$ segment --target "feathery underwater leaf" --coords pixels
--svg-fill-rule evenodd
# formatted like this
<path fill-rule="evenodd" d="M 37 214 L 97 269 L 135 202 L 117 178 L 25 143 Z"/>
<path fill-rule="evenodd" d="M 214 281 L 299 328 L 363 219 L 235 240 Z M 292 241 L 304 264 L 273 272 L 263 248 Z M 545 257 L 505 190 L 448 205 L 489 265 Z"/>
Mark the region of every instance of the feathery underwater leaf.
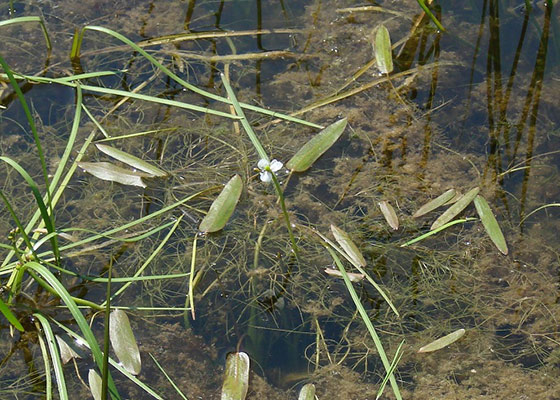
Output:
<path fill-rule="evenodd" d="M 424 353 L 436 351 L 448 346 L 456 341 L 462 337 L 465 333 L 465 329 L 461 328 L 428 344 L 428 345 L 422 347 L 417 351 L 420 353 Z"/>
<path fill-rule="evenodd" d="M 417 218 L 430 212 L 440 207 L 441 206 L 446 204 L 455 197 L 456 192 L 455 189 L 450 189 L 445 192 L 439 196 L 420 207 L 413 215 L 412 218 Z"/>
<path fill-rule="evenodd" d="M 287 168 L 296 172 L 302 172 L 306 170 L 324 153 L 335 143 L 342 134 L 347 124 L 347 119 L 345 118 L 330 125 L 317 134 L 304 145 L 286 164 Z"/>
<path fill-rule="evenodd" d="M 154 176 L 161 177 L 167 176 L 166 172 L 139 158 L 123 151 L 115 148 L 111 146 L 100 144 L 96 144 L 97 148 L 104 153 L 116 159 L 117 160 L 127 164 L 132 167 Z"/>
<path fill-rule="evenodd" d="M 141 362 L 140 353 L 128 318 L 125 312 L 119 309 L 115 309 L 110 314 L 110 320 L 109 325 L 110 333 L 109 333 L 111 344 L 118 359 L 125 369 L 134 375 L 139 375 L 141 368 Z"/>
<path fill-rule="evenodd" d="M 451 220 L 465 209 L 474 199 L 480 190 L 478 187 L 475 187 L 461 197 L 440 216 L 436 220 L 431 226 L 430 230 L 434 230 L 444 225 Z"/>
<path fill-rule="evenodd" d="M 209 233 L 221 230 L 225 225 L 231 216 L 236 206 L 242 191 L 242 181 L 240 175 L 234 175 L 225 186 L 212 204 L 208 212 L 200 224 L 199 230 L 204 233 Z"/>
<path fill-rule="evenodd" d="M 474 200 L 475 207 L 485 229 L 487 233 L 499 251 L 506 255 L 508 254 L 508 248 L 506 243 L 505 238 L 495 217 L 490 207 L 485 199 L 481 196 L 477 195 Z"/>
<path fill-rule="evenodd" d="M 247 394 L 248 390 L 250 360 L 248 355 L 243 352 L 229 353 L 226 360 L 225 377 L 222 388 L 221 400 L 244 400 Z"/>

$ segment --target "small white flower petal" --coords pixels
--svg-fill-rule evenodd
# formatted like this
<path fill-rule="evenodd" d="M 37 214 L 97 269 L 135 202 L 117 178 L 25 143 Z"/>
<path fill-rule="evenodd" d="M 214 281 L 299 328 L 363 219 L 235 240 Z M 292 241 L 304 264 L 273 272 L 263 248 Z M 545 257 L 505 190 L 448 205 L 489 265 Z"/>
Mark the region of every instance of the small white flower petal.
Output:
<path fill-rule="evenodd" d="M 283 167 L 283 163 L 275 159 L 274 158 L 270 164 L 270 168 L 273 172 L 277 172 L 278 171 Z"/>
<path fill-rule="evenodd" d="M 262 171 L 264 172 L 260 172 L 260 178 L 262 182 L 266 182 L 267 183 L 271 181 L 272 180 L 272 176 L 270 172 L 266 171 Z"/>
<path fill-rule="evenodd" d="M 269 161 L 265 159 L 260 159 L 257 165 L 257 166 L 260 170 L 264 170 L 266 167 L 270 165 Z"/>

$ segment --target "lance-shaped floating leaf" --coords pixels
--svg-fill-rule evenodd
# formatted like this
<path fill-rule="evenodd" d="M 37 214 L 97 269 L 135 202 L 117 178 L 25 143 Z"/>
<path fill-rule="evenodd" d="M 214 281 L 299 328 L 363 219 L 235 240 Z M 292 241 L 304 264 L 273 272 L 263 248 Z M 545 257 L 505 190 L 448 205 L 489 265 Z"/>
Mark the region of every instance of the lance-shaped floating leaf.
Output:
<path fill-rule="evenodd" d="M 360 251 L 354 243 L 346 232 L 332 224 L 331 224 L 330 228 L 332 233 L 334 237 L 338 243 L 354 263 L 362 267 L 366 266 L 366 262 L 363 256 Z"/>
<path fill-rule="evenodd" d="M 436 340 L 425 346 L 421 347 L 417 352 L 422 353 L 432 352 L 443 348 L 453 343 L 462 337 L 465 333 L 465 329 L 461 328 L 451 333 Z"/>
<path fill-rule="evenodd" d="M 426 214 L 434 210 L 447 203 L 454 198 L 456 193 L 455 189 L 449 189 L 441 195 L 425 204 L 421 207 L 414 213 L 412 217 L 416 218 Z"/>
<path fill-rule="evenodd" d="M 250 360 L 248 355 L 243 352 L 237 352 L 235 353 L 231 353 L 227 356 L 226 363 L 225 377 L 222 388 L 221 400 L 244 400 L 247 394 L 248 390 Z"/>
<path fill-rule="evenodd" d="M 162 177 L 167 176 L 166 172 L 139 158 L 123 151 L 107 145 L 100 144 L 96 144 L 97 148 L 104 153 L 132 167 L 154 176 L 158 177 Z"/>
<path fill-rule="evenodd" d="M 376 62 L 377 66 L 381 73 L 386 74 L 390 74 L 393 70 L 393 65 L 391 44 L 389 32 L 385 26 L 382 25 L 377 28 L 375 36 L 374 49 Z"/>
<path fill-rule="evenodd" d="M 385 219 L 389 225 L 393 230 L 398 230 L 399 226 L 399 223 L 398 218 L 394 209 L 387 201 L 382 201 L 378 203 L 378 204 Z"/>
<path fill-rule="evenodd" d="M 365 275 L 360 273 L 354 273 L 346 272 L 346 274 L 351 282 L 358 282 L 364 279 Z M 343 274 L 338 270 L 333 269 L 329 268 L 325 268 L 324 272 L 329 275 L 341 278 L 343 278 Z"/>
<path fill-rule="evenodd" d="M 291 170 L 297 172 L 302 172 L 306 170 L 324 153 L 335 143 L 342 134 L 347 124 L 347 119 L 345 118 L 330 125 L 317 134 L 310 140 L 286 163 L 286 167 Z"/>
<path fill-rule="evenodd" d="M 112 346 L 120 362 L 127 371 L 132 374 L 135 375 L 139 374 L 141 369 L 141 362 L 140 353 L 128 318 L 125 312 L 119 309 L 116 309 L 110 313 L 110 330 L 109 335 Z"/>
<path fill-rule="evenodd" d="M 209 233 L 218 231 L 222 229 L 228 221 L 234 210 L 241 194 L 242 190 L 242 181 L 240 175 L 234 175 L 225 186 L 212 204 L 208 212 L 202 221 L 199 227 L 199 230 L 204 233 Z"/>
<path fill-rule="evenodd" d="M 508 253 L 508 248 L 504 236 L 494 215 L 490 207 L 485 199 L 481 196 L 477 195 L 474 200 L 475 207 L 480 218 L 486 231 L 493 242 L 499 250 L 501 252 L 505 255 L 509 254 Z"/>
<path fill-rule="evenodd" d="M 431 226 L 430 230 L 436 229 L 444 225 L 451 220 L 460 213 L 471 203 L 478 193 L 480 189 L 477 186 L 461 197 L 439 217 Z"/>
<path fill-rule="evenodd" d="M 108 181 L 116 182 L 121 184 L 137 186 L 145 188 L 146 184 L 142 180 L 143 177 L 152 177 L 152 175 L 144 173 L 134 172 L 121 168 L 111 163 L 105 162 L 81 162 L 77 164 L 82 169 L 100 179 Z"/>
<path fill-rule="evenodd" d="M 94 370 L 90 368 L 88 375 L 88 381 L 90 389 L 91 392 L 94 399 L 95 400 L 102 400 L 102 380 L 98 373 Z"/>
<path fill-rule="evenodd" d="M 310 383 L 308 383 L 302 387 L 299 393 L 298 400 L 315 400 L 315 385 Z"/>

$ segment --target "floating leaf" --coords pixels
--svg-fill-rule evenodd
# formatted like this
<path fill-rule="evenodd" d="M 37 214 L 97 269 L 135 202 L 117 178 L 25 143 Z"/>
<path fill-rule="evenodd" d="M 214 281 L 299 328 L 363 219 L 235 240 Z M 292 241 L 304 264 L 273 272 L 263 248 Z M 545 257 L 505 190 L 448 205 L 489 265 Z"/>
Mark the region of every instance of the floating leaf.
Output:
<path fill-rule="evenodd" d="M 96 144 L 97 148 L 104 153 L 118 160 L 131 166 L 132 167 L 145 172 L 151 175 L 158 177 L 162 177 L 167 176 L 166 172 L 139 158 L 123 151 L 107 145 L 100 144 Z"/>
<path fill-rule="evenodd" d="M 456 193 L 455 189 L 449 189 L 441 195 L 425 204 L 421 207 L 414 213 L 412 217 L 416 218 L 426 214 L 434 210 L 447 203 L 454 198 Z"/>
<path fill-rule="evenodd" d="M 377 66 L 381 73 L 386 74 L 390 74 L 393 70 L 393 65 L 391 44 L 389 32 L 385 26 L 382 25 L 377 28 L 375 36 L 375 42 L 374 46 L 375 56 Z"/>
<path fill-rule="evenodd" d="M 102 380 L 98 373 L 94 370 L 90 368 L 88 375 L 88 381 L 90 388 L 90 390 L 93 396 L 94 400 L 101 400 L 102 398 Z"/>
<path fill-rule="evenodd" d="M 244 400 L 248 392 L 249 370 L 250 362 L 249 357 L 245 352 L 229 353 L 226 360 L 225 378 L 222 388 L 221 400 Z"/>
<path fill-rule="evenodd" d="M 19 321 L 12 312 L 6 303 L 4 303 L 1 298 L 0 301 L 0 311 L 13 326 L 17 329 L 22 332 L 25 330 Z"/>
<path fill-rule="evenodd" d="M 387 201 L 382 201 L 378 203 L 378 204 L 384 217 L 389 225 L 393 230 L 398 230 L 399 226 L 399 223 L 398 218 L 394 209 Z"/>
<path fill-rule="evenodd" d="M 346 272 L 346 274 L 351 282 L 358 282 L 364 279 L 365 275 L 360 273 L 352 273 Z M 324 272 L 329 275 L 342 278 L 344 276 L 343 275 L 340 270 L 337 270 L 329 268 L 325 268 Z"/>
<path fill-rule="evenodd" d="M 301 388 L 301 389 L 299 393 L 298 400 L 315 400 L 315 385 L 310 383 L 305 385 Z"/>
<path fill-rule="evenodd" d="M 58 335 L 55 335 L 58 345 L 60 352 L 60 356 L 63 364 L 65 364 L 69 361 L 74 358 L 81 358 L 81 356 L 63 339 Z"/>
<path fill-rule="evenodd" d="M 508 248 L 504 236 L 494 215 L 490 207 L 485 199 L 481 196 L 477 195 L 474 201 L 475 206 L 478 214 L 482 222 L 485 229 L 489 236 L 500 252 L 507 256 L 508 253 Z"/>
<path fill-rule="evenodd" d="M 467 207 L 471 203 L 478 193 L 480 189 L 477 186 L 461 197 L 438 218 L 436 220 L 431 226 L 430 230 L 433 230 L 444 225 L 450 221 Z"/>
<path fill-rule="evenodd" d="M 140 374 L 141 364 L 140 353 L 128 318 L 125 312 L 119 309 L 116 309 L 110 313 L 110 331 L 109 333 L 111 344 L 119 361 L 127 371 L 134 375 Z"/>
<path fill-rule="evenodd" d="M 442 337 L 419 349 L 418 352 L 421 353 L 433 352 L 434 351 L 439 350 L 453 343 L 462 337 L 465 333 L 465 329 L 461 328 L 447 335 Z"/>
<path fill-rule="evenodd" d="M 142 187 L 147 187 L 142 180 L 142 177 L 151 177 L 151 175 L 144 173 L 133 172 L 119 167 L 111 163 L 105 162 L 81 162 L 77 165 L 87 172 L 102 180 L 111 181 L 126 185 L 130 185 Z"/>
<path fill-rule="evenodd" d="M 333 235 L 338 243 L 354 263 L 362 267 L 366 266 L 366 262 L 363 256 L 357 247 L 346 232 L 332 224 L 331 224 L 330 228 Z"/>
<path fill-rule="evenodd" d="M 216 232 L 222 229 L 228 221 L 234 210 L 241 194 L 242 190 L 242 181 L 239 175 L 235 175 L 225 186 L 212 204 L 208 212 L 202 221 L 199 227 L 199 230 L 204 233 Z"/>
<path fill-rule="evenodd" d="M 347 119 L 345 118 L 330 125 L 317 134 L 310 140 L 287 162 L 286 167 L 291 170 L 298 172 L 302 172 L 306 170 L 324 153 L 335 143 L 342 134 L 347 124 Z"/>

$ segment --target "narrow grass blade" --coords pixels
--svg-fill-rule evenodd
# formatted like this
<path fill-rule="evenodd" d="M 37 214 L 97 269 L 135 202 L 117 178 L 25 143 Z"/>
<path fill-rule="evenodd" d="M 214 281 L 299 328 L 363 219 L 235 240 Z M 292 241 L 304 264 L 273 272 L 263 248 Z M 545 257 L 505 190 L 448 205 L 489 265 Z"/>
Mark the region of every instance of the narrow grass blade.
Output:
<path fill-rule="evenodd" d="M 427 6 L 425 3 L 425 0 L 417 0 L 417 1 L 420 6 L 429 17 L 436 26 L 440 31 L 445 31 L 445 29 L 441 24 L 439 21 Z"/>
<path fill-rule="evenodd" d="M 47 342 L 51 360 L 53 364 L 53 368 L 58 390 L 60 400 L 68 400 L 68 395 L 63 370 L 61 359 L 54 334 L 48 321 L 42 314 L 35 313 L 34 316 L 40 323 Z"/>
<path fill-rule="evenodd" d="M 465 329 L 461 328 L 428 344 L 428 345 L 421 347 L 418 351 L 418 353 L 424 353 L 436 351 L 448 346 L 461 338 L 465 333 Z"/>
<path fill-rule="evenodd" d="M 141 361 L 140 354 L 128 317 L 124 311 L 117 309 L 110 313 L 110 331 L 109 335 L 112 346 L 118 359 L 125 369 L 134 375 L 139 375 L 141 368 Z"/>
<path fill-rule="evenodd" d="M 23 269 L 30 269 L 41 275 L 50 286 L 58 295 L 63 301 L 81 330 L 92 352 L 95 362 L 101 370 L 103 363 L 103 356 L 95 337 L 83 315 L 74 301 L 66 289 L 56 277 L 44 266 L 36 262 L 32 261 L 25 264 Z M 121 400 L 111 375 L 109 376 L 109 386 L 112 398 Z"/>
<path fill-rule="evenodd" d="M 299 393 L 298 400 L 315 400 L 315 385 L 310 383 L 305 385 L 301 388 L 301 389 Z"/>
<path fill-rule="evenodd" d="M 472 221 L 476 219 L 474 218 L 464 218 L 466 219 L 461 219 L 452 221 L 445 224 L 433 230 L 428 231 L 428 232 L 413 239 L 405 243 L 400 245 L 400 247 L 405 247 L 420 241 L 434 235 L 443 230 L 447 229 L 447 228 L 457 224 L 464 223 L 468 221 Z"/>
<path fill-rule="evenodd" d="M 24 330 L 23 326 L 21 324 L 4 301 L 0 298 L 0 311 L 6 318 L 10 323 L 13 326 L 20 331 L 23 332 Z"/>
<path fill-rule="evenodd" d="M 157 167 L 141 159 L 123 151 L 115 148 L 111 146 L 100 144 L 96 144 L 97 148 L 104 153 L 116 159 L 117 160 L 129 165 L 132 167 L 154 176 L 162 177 L 169 175 L 164 171 Z"/>
<path fill-rule="evenodd" d="M 245 400 L 248 391 L 249 379 L 249 372 L 250 360 L 248 355 L 243 352 L 237 352 L 235 353 L 231 353 L 227 356 L 226 363 L 225 377 L 222 388 L 221 400 Z"/>
<path fill-rule="evenodd" d="M 478 194 L 474 200 L 475 207 L 485 229 L 487 233 L 500 252 L 507 256 L 508 253 L 508 248 L 506 243 L 505 238 L 495 217 L 490 207 L 485 199 Z"/>
<path fill-rule="evenodd" d="M 90 369 L 88 373 L 88 383 L 94 400 L 102 400 L 102 380 L 98 373 L 94 370 Z"/>
<path fill-rule="evenodd" d="M 403 400 L 393 372 L 394 368 L 392 368 L 384 350 L 383 346 L 376 331 L 355 290 L 346 272 L 342 263 L 334 251 L 327 245 L 327 249 L 341 272 L 348 291 L 362 319 L 372 338 L 379 355 L 387 373 L 389 376 L 389 380 L 394 393 L 397 400 Z"/>
<path fill-rule="evenodd" d="M 387 201 L 382 201 L 378 203 L 378 204 L 385 219 L 389 225 L 393 230 L 398 230 L 399 226 L 399 223 L 398 218 L 394 209 Z"/>
<path fill-rule="evenodd" d="M 173 387 L 179 396 L 184 400 L 188 400 L 188 398 L 182 392 L 175 383 L 169 376 L 167 373 L 160 364 L 150 352 L 149 354 L 150 356 L 153 360 L 156 365 L 166 378 Z"/>
<path fill-rule="evenodd" d="M 347 119 L 345 118 L 330 125 L 317 134 L 310 140 L 286 163 L 286 167 L 297 172 L 302 172 L 306 170 L 323 154 L 335 143 L 342 134 L 347 124 Z"/>
<path fill-rule="evenodd" d="M 208 212 L 202 221 L 199 227 L 199 230 L 204 233 L 216 232 L 223 228 L 232 214 L 237 204 L 243 188 L 241 177 L 235 174 L 225 186 L 221 192 L 212 204 Z"/>
<path fill-rule="evenodd" d="M 150 175 L 143 173 L 133 172 L 117 166 L 114 164 L 107 162 L 79 162 L 78 166 L 90 174 L 100 179 L 119 183 L 125 185 L 137 186 L 145 188 L 146 186 L 142 179 L 144 177 L 150 177 Z"/>
<path fill-rule="evenodd" d="M 430 229 L 434 230 L 444 225 L 450 221 L 456 216 L 464 210 L 474 199 L 480 190 L 478 187 L 475 187 L 461 197 L 438 218 L 436 220 L 432 225 Z"/>
<path fill-rule="evenodd" d="M 417 218 L 426 214 L 432 211 L 449 202 L 454 197 L 456 193 L 455 189 L 450 189 L 445 192 L 439 196 L 420 207 L 413 215 L 412 218 Z"/>
<path fill-rule="evenodd" d="M 402 347 L 405 342 L 403 339 L 399 345 L 396 351 L 395 350 L 395 355 L 391 364 L 391 366 L 390 373 L 392 374 L 396 368 L 399 362 L 403 355 Z M 378 400 L 382 395 L 385 387 L 391 375 L 387 373 L 381 383 L 376 396 L 376 400 Z"/>
<path fill-rule="evenodd" d="M 332 224 L 329 226 L 334 237 L 337 242 L 352 260 L 354 265 L 356 263 L 362 267 L 366 267 L 366 262 L 362 254 L 355 244 L 350 238 L 346 232 Z"/>
<path fill-rule="evenodd" d="M 390 74 L 393 70 L 393 64 L 391 44 L 390 37 L 389 33 L 387 29 L 384 25 L 380 25 L 376 30 L 375 39 L 374 50 L 376 62 L 377 66 L 381 73 L 386 74 Z"/>
<path fill-rule="evenodd" d="M 39 23 L 46 41 L 47 50 L 51 51 L 52 47 L 49 35 L 42 18 L 35 16 L 28 16 L 24 17 L 20 17 L 8 19 L 9 20 L 0 21 L 0 27 L 6 26 L 12 24 L 17 24 L 33 22 Z"/>

